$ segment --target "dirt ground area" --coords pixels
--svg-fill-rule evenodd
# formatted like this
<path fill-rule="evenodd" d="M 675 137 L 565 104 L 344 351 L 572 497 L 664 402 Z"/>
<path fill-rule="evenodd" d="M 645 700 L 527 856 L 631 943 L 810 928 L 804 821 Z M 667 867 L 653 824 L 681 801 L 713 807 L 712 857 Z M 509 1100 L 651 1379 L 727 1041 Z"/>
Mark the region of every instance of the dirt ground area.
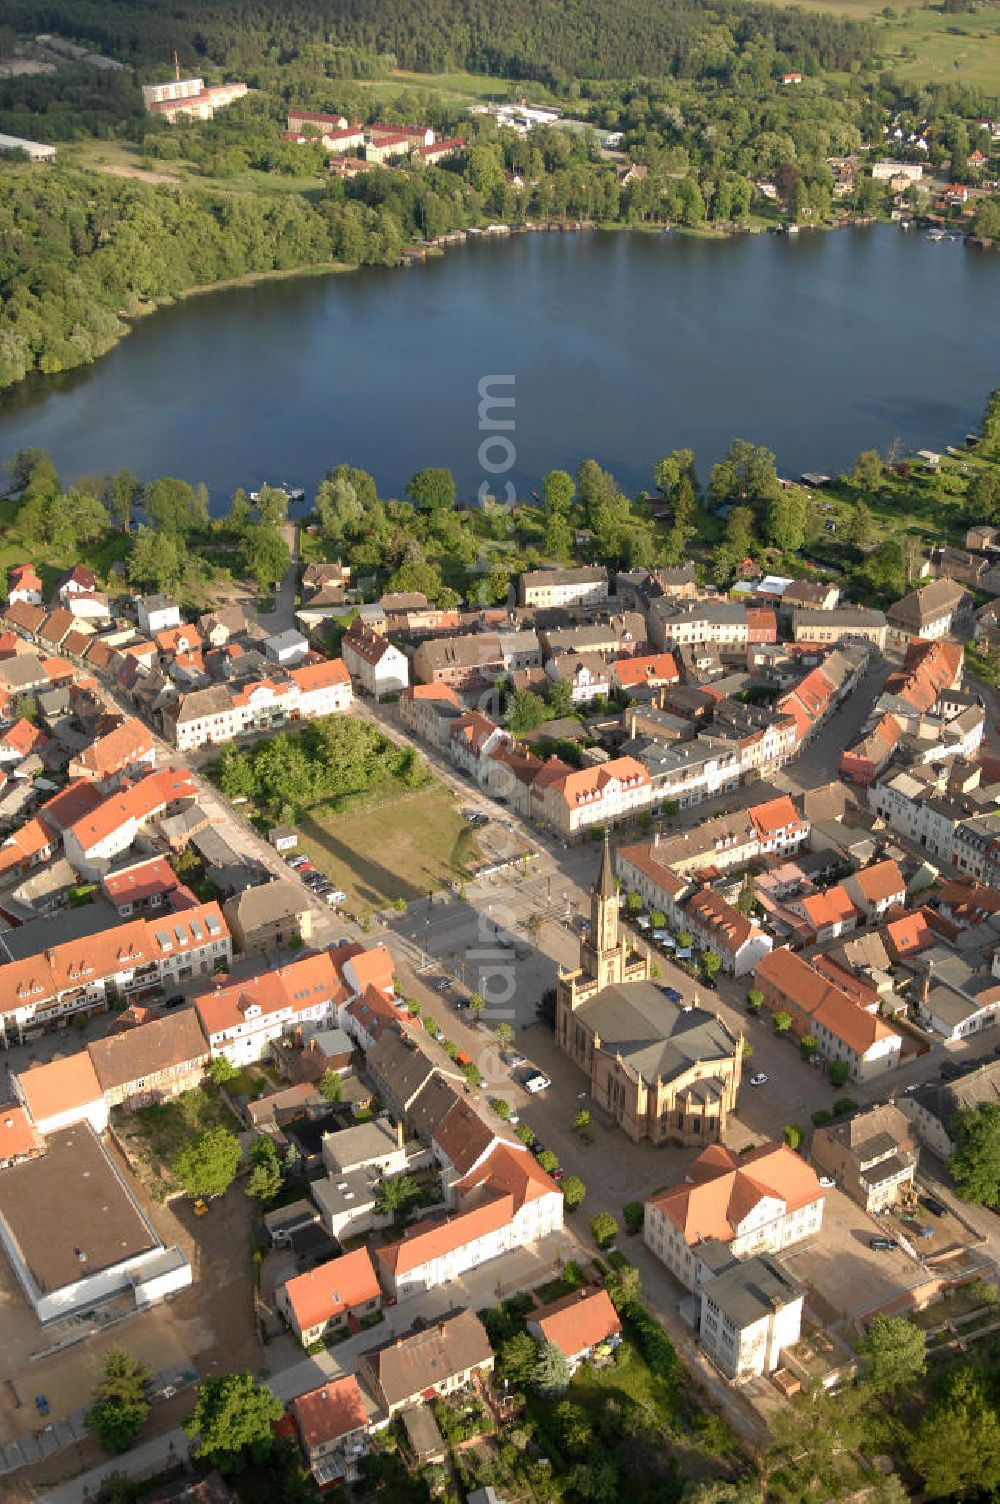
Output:
<path fill-rule="evenodd" d="M 21 76 L 29 76 L 49 73 L 55 70 L 55 64 L 36 59 L 16 58 L 0 58 L 0 76 L 9 78 Z"/>
<path fill-rule="evenodd" d="M 89 1405 L 109 1347 L 122 1346 L 154 1372 L 187 1367 L 200 1376 L 242 1369 L 261 1374 L 265 1365 L 254 1318 L 250 1251 L 257 1211 L 239 1183 L 202 1218 L 196 1219 L 186 1197 L 164 1205 L 142 1204 L 166 1246 L 180 1245 L 193 1264 L 193 1286 L 150 1311 L 134 1312 L 52 1357 L 31 1361 L 31 1353 L 51 1342 L 31 1312 L 7 1262 L 0 1258 L 0 1439 L 11 1440 L 38 1426 L 34 1395 L 44 1393 L 55 1421 Z M 33 1498 L 36 1487 L 62 1479 L 101 1461 L 100 1452 L 89 1438 L 26 1470 L 0 1479 L 0 1496 L 5 1502 Z M 167 1401 L 155 1401 L 144 1435 L 172 1429 L 192 1408 L 190 1388 Z"/>

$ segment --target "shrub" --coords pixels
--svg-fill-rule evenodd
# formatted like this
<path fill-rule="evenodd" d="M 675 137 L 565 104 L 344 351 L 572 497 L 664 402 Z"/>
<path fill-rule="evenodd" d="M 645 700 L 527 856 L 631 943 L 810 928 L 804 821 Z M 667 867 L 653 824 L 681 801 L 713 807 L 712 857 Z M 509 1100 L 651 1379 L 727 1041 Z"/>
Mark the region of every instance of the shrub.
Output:
<path fill-rule="evenodd" d="M 491 1098 L 489 1104 L 494 1113 L 503 1120 L 509 1119 L 511 1111 L 510 1104 L 502 1098 Z"/>
<path fill-rule="evenodd" d="M 796 1123 L 789 1123 L 784 1125 L 782 1130 L 784 1141 L 791 1149 L 796 1150 L 800 1147 L 803 1140 L 804 1134 L 802 1127 Z"/>
<path fill-rule="evenodd" d="M 642 1202 L 636 1201 L 631 1201 L 623 1206 L 623 1216 L 626 1232 L 632 1236 L 642 1231 L 644 1223 L 644 1207 Z"/>
<path fill-rule="evenodd" d="M 837 1116 L 841 1116 L 849 1114 L 857 1110 L 858 1104 L 855 1100 L 849 1097 L 844 1097 L 837 1100 L 834 1105 L 834 1111 Z"/>
<path fill-rule="evenodd" d="M 519 1124 L 515 1131 L 516 1136 L 521 1143 L 530 1148 L 535 1140 L 535 1134 L 533 1129 L 527 1124 Z"/>
<path fill-rule="evenodd" d="M 559 1158 L 550 1150 L 544 1150 L 538 1157 L 537 1161 L 540 1168 L 548 1174 L 559 1168 Z"/>
<path fill-rule="evenodd" d="M 820 1109 L 811 1114 L 811 1121 L 815 1127 L 820 1128 L 825 1126 L 833 1121 L 834 1114 L 826 1109 Z"/>

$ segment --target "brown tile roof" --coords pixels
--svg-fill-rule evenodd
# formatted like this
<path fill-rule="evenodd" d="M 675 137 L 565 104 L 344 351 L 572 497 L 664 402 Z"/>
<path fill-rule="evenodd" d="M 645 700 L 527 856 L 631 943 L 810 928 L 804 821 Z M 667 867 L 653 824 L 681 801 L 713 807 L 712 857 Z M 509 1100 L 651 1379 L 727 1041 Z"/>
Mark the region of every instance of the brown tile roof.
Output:
<path fill-rule="evenodd" d="M 87 1047 L 102 1091 L 109 1091 L 177 1067 L 193 1065 L 208 1058 L 209 1048 L 194 1008 L 184 1008 L 172 1012 L 127 1032 L 95 1041 Z"/>
<path fill-rule="evenodd" d="M 487 1333 L 476 1315 L 470 1311 L 462 1311 L 444 1318 L 419 1332 L 395 1339 L 362 1355 L 361 1362 L 372 1375 L 388 1405 L 395 1406 L 468 1371 L 492 1366 L 493 1354 Z"/>
<path fill-rule="evenodd" d="M 307 1451 L 333 1443 L 355 1431 L 367 1429 L 368 1421 L 366 1408 L 356 1377 L 352 1374 L 338 1379 L 333 1379 L 322 1386 L 297 1396 L 292 1400 L 292 1408 L 303 1444 Z"/>
<path fill-rule="evenodd" d="M 495 1141 L 496 1136 L 466 1100 L 458 1099 L 434 1132 L 434 1144 L 462 1176 L 467 1174 L 478 1162 Z"/>
<path fill-rule="evenodd" d="M 786 1214 L 823 1199 L 824 1194 L 814 1171 L 796 1153 L 783 1144 L 766 1143 L 740 1156 L 718 1144 L 702 1152 L 689 1171 L 690 1180 L 649 1198 L 681 1231 L 690 1245 L 711 1237 L 727 1243 L 735 1237 L 745 1219 L 763 1200 L 778 1199 Z"/>

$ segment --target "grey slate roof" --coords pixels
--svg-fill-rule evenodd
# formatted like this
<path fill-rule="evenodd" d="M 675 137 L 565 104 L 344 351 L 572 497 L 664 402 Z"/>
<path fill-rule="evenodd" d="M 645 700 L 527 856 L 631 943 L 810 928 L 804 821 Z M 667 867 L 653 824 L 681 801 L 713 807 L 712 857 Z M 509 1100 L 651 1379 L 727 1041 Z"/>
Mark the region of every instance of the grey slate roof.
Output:
<path fill-rule="evenodd" d="M 576 1010 L 576 1016 L 599 1035 L 603 1051 L 620 1056 L 627 1071 L 650 1082 L 660 1078 L 667 1081 L 684 1073 L 699 1061 L 729 1059 L 737 1045 L 720 1020 L 701 1008 L 673 1004 L 662 989 L 651 982 L 640 981 L 608 986 Z"/>

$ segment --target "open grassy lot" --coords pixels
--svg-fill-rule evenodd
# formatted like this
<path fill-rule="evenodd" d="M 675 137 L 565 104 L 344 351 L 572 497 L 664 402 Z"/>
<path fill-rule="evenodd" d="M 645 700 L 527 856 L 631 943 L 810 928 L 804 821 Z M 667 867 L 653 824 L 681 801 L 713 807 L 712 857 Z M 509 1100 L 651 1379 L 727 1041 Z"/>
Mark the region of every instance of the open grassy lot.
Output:
<path fill-rule="evenodd" d="M 890 68 L 904 77 L 922 82 L 940 83 L 953 82 L 980 88 L 993 96 L 1000 92 L 1000 9 L 984 7 L 967 14 L 946 14 L 940 6 L 904 10 L 894 6 L 899 13 L 892 21 L 878 21 L 879 48 Z"/>
<path fill-rule="evenodd" d="M 300 849 L 348 895 L 346 908 L 361 915 L 399 898 L 410 901 L 465 875 L 479 855 L 479 848 L 451 793 L 437 784 L 343 814 L 326 814 L 318 806 L 300 820 Z"/>
<path fill-rule="evenodd" d="M 518 85 L 512 81 L 485 75 L 474 74 L 458 70 L 442 73 L 419 73 L 406 70 L 396 70 L 383 80 L 361 81 L 361 86 L 369 90 L 377 97 L 394 96 L 406 88 L 429 92 L 451 101 L 475 102 L 490 99 L 507 99 Z M 547 91 L 533 86 L 531 93 L 532 100 L 543 97 Z"/>
<path fill-rule="evenodd" d="M 121 1131 L 130 1159 L 156 1199 L 161 1201 L 178 1188 L 170 1168 L 176 1155 L 209 1128 L 220 1127 L 235 1131 L 241 1126 L 216 1089 L 208 1084 L 186 1092 L 170 1101 L 140 1109 L 129 1118 Z"/>

